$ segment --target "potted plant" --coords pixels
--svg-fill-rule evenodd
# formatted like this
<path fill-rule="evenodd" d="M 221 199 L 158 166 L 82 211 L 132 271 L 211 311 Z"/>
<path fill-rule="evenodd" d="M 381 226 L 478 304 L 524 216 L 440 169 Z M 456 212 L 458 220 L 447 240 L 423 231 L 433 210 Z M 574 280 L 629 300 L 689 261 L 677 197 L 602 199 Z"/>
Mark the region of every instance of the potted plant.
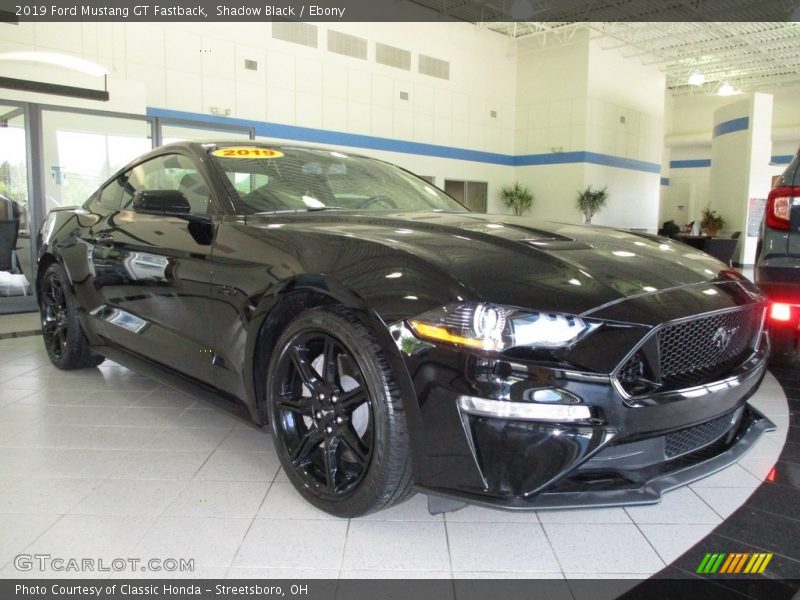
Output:
<path fill-rule="evenodd" d="M 507 207 L 512 210 L 514 216 L 520 216 L 524 213 L 530 211 L 535 198 L 527 186 L 523 185 L 516 181 L 513 185 L 505 186 L 501 188 L 501 195 Z"/>
<path fill-rule="evenodd" d="M 725 223 L 724 219 L 713 210 L 707 207 L 701 211 L 701 217 L 700 228 L 706 230 L 708 235 L 712 237 L 716 236 L 719 230 L 723 228 Z"/>
<path fill-rule="evenodd" d="M 577 207 L 584 217 L 584 224 L 591 224 L 591 220 L 598 211 L 607 204 L 608 196 L 607 188 L 597 189 L 590 185 L 582 191 L 578 191 L 577 203 Z"/>

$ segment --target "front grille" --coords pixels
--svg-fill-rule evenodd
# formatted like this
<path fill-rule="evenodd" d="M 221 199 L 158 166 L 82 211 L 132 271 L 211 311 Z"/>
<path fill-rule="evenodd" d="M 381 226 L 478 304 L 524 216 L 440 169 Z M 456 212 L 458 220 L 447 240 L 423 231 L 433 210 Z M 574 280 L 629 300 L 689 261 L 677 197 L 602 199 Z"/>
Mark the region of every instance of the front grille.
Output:
<path fill-rule="evenodd" d="M 733 428 L 732 415 L 728 414 L 708 422 L 671 433 L 666 435 L 664 452 L 667 459 L 675 458 L 702 448 L 716 441 Z"/>
<path fill-rule="evenodd" d="M 758 339 L 763 317 L 763 307 L 755 306 L 700 317 L 664 326 L 646 340 L 616 371 L 616 378 L 629 396 L 640 396 L 652 393 L 670 391 L 706 384 L 723 378 L 734 368 L 743 363 L 751 354 Z"/>
<path fill-rule="evenodd" d="M 647 392 L 652 388 L 652 384 L 645 379 L 645 363 L 642 351 L 637 351 L 627 360 L 619 370 L 617 376 L 627 393 L 633 396 L 640 395 Z"/>
<path fill-rule="evenodd" d="M 709 382 L 723 375 L 733 367 L 741 363 L 751 354 L 762 319 L 762 308 L 755 308 L 721 313 L 688 321 L 665 327 L 659 331 L 657 335 L 662 389 L 677 389 Z"/>

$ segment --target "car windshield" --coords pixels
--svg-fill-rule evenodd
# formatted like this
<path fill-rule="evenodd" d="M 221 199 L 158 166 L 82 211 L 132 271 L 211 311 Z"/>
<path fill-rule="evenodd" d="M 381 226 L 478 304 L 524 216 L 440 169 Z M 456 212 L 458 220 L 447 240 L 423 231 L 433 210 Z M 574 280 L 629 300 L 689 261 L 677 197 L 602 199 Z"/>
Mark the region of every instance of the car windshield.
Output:
<path fill-rule="evenodd" d="M 229 184 L 237 211 L 242 214 L 327 210 L 388 211 L 466 211 L 465 207 L 427 182 L 397 167 L 379 161 L 333 151 L 293 148 L 272 149 L 261 146 L 221 147 L 210 151 L 210 156 Z"/>

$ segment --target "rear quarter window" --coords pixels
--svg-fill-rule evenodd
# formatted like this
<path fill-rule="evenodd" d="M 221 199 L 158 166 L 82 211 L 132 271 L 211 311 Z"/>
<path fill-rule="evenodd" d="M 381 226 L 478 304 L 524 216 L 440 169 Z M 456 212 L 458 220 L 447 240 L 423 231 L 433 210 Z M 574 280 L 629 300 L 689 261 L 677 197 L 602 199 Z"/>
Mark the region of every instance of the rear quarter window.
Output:
<path fill-rule="evenodd" d="M 88 203 L 88 208 L 102 208 L 110 210 L 118 210 L 120 207 L 126 179 L 122 176 L 106 184 Z"/>

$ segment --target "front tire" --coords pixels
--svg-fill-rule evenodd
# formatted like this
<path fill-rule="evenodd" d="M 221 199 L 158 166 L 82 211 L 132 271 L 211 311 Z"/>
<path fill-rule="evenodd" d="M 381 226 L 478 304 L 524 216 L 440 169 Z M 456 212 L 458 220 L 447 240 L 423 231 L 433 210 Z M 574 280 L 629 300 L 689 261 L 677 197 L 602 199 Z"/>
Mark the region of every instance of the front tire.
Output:
<path fill-rule="evenodd" d="M 310 309 L 293 320 L 280 337 L 273 351 L 266 382 L 267 413 L 276 449 L 283 467 L 294 486 L 311 504 L 338 517 L 354 517 L 371 513 L 401 501 L 411 494 L 409 443 L 406 419 L 396 382 L 381 348 L 372 333 L 353 312 L 337 305 Z"/>
<path fill-rule="evenodd" d="M 41 280 L 39 300 L 43 339 L 49 357 L 53 365 L 64 370 L 70 370 L 93 367 L 103 362 L 104 357 L 94 354 L 91 350 L 80 323 L 75 300 L 70 290 L 68 277 L 63 267 L 57 263 L 53 263 L 46 270 Z"/>

